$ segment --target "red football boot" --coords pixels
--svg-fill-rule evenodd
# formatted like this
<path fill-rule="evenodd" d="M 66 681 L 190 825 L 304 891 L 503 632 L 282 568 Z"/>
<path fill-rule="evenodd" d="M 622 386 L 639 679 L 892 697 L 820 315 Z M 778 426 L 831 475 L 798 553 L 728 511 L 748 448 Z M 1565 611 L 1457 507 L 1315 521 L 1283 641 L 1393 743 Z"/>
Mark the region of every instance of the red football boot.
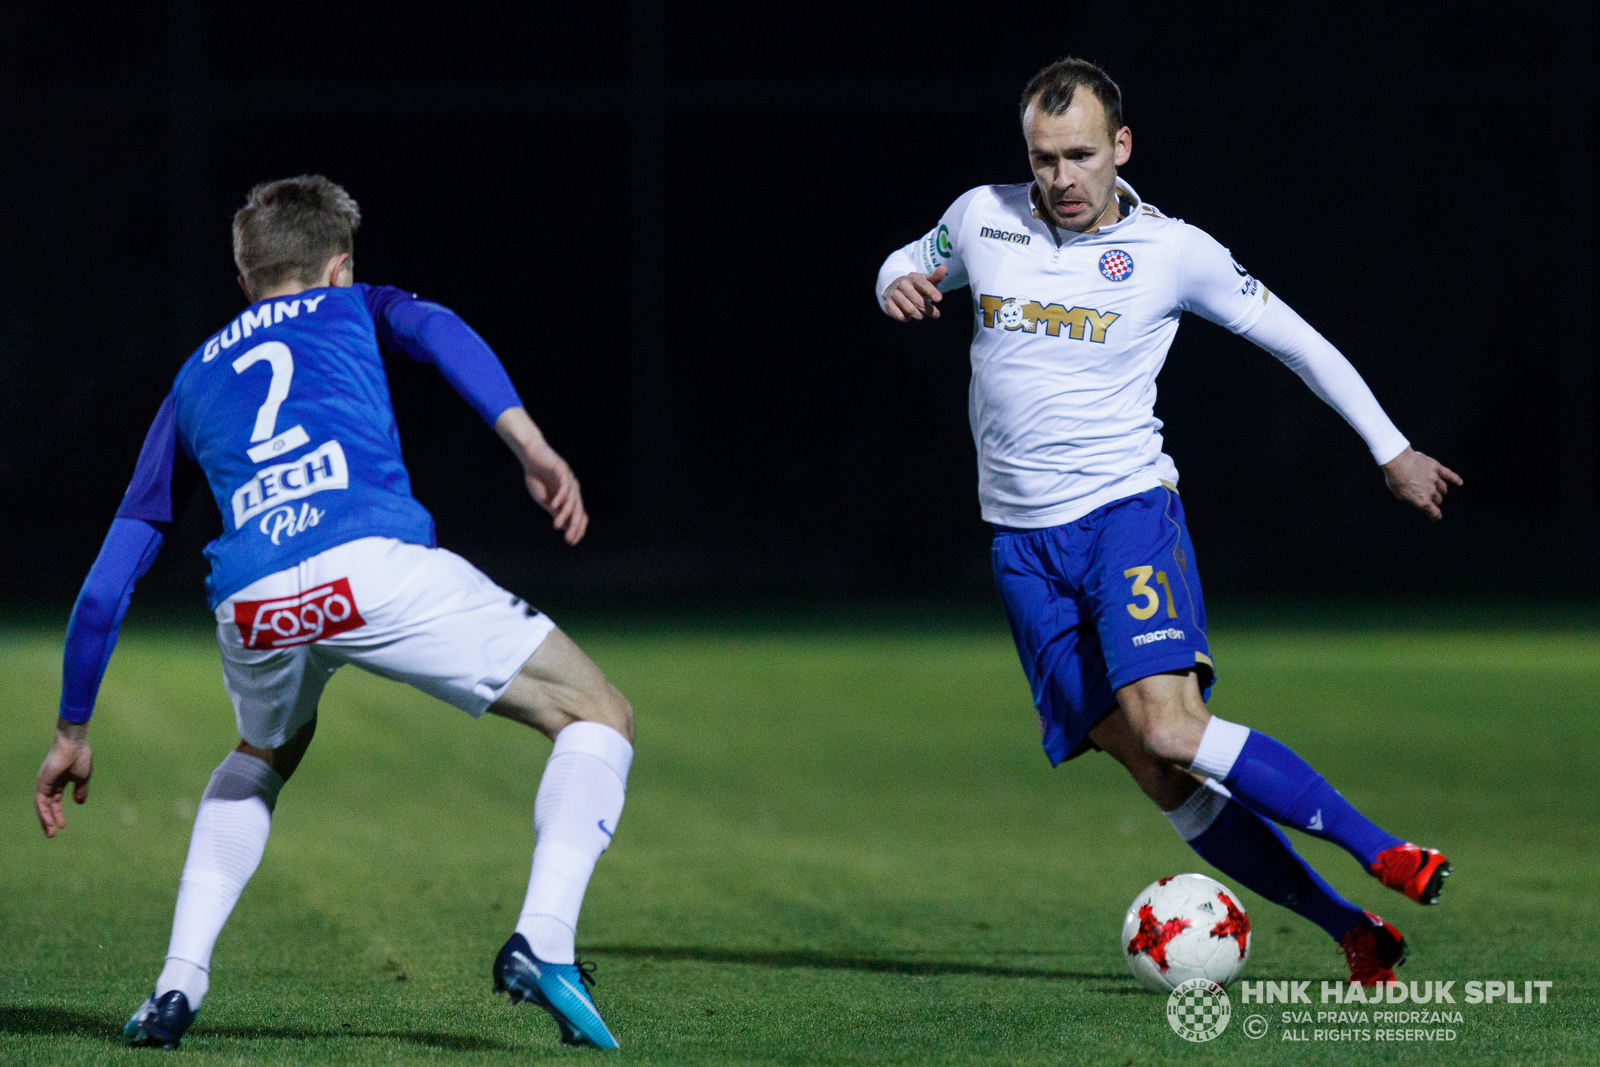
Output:
<path fill-rule="evenodd" d="M 1441 852 L 1407 843 L 1386 849 L 1378 854 L 1369 871 L 1385 885 L 1424 905 L 1438 904 L 1444 879 L 1450 875 L 1452 866 Z"/>
<path fill-rule="evenodd" d="M 1404 963 L 1408 950 L 1404 937 L 1394 926 L 1370 912 L 1365 912 L 1371 924 L 1358 924 L 1343 935 L 1341 942 L 1350 971 L 1350 981 L 1368 987 L 1396 980 L 1393 968 Z"/>

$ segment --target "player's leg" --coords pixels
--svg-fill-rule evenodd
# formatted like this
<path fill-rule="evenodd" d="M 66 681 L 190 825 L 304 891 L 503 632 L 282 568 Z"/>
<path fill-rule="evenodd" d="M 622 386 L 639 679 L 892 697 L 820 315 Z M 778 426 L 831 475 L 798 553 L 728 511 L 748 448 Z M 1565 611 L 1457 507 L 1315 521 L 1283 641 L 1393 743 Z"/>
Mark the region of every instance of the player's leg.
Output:
<path fill-rule="evenodd" d="M 320 646 L 362 668 L 409 684 L 479 717 L 485 710 L 536 728 L 554 741 L 533 806 L 536 842 L 527 897 L 514 932 L 494 963 L 495 987 L 551 1010 L 565 1041 L 616 1047 L 587 992 L 575 955 L 575 932 L 583 897 L 596 863 L 618 826 L 632 754 L 633 708 L 578 647 L 548 617 L 495 584 L 464 559 L 447 551 L 370 537 L 317 556 L 313 575 L 322 587 L 337 577 L 347 578 L 361 626 L 324 639 Z"/>
<path fill-rule="evenodd" d="M 609 845 L 620 819 L 632 757 L 633 715 L 631 705 L 565 633 L 553 628 L 489 711 L 540 730 L 554 741 L 537 793 L 534 810 L 536 840 L 527 892 L 515 929 L 497 957 L 493 968 L 496 991 L 506 992 L 513 1003 L 528 999 L 545 1008 L 556 1019 L 563 1043 L 618 1047 L 584 986 L 587 974 L 578 967 L 575 947 L 576 927 L 587 886 L 599 857 Z"/>
<path fill-rule="evenodd" d="M 1202 791 L 1198 779 L 1149 750 L 1114 699 L 1104 641 L 1126 642 L 1126 648 L 1145 650 L 1141 658 L 1116 657 L 1117 668 L 1136 677 L 1142 668 L 1209 663 L 1197 581 L 1184 585 L 1183 572 L 1191 569 L 1192 550 L 1178 542 L 1165 513 L 1166 499 L 1158 492 L 1131 508 L 1113 506 L 1076 524 L 1035 531 L 998 530 L 991 553 L 996 581 L 1038 712 L 1043 745 L 1054 765 L 1096 746 L 1117 757 L 1195 849 L 1213 865 L 1266 898 L 1287 905 L 1323 928 L 1346 948 L 1353 978 L 1369 982 L 1393 977 L 1380 961 L 1370 917 L 1337 895 L 1292 849 L 1281 833 L 1211 783 Z M 1144 634 L 1161 625 L 1162 642 L 1132 642 L 1128 633 L 1087 624 L 1098 602 L 1104 619 L 1107 583 L 1102 576 L 1126 577 L 1125 561 L 1109 566 L 1096 543 L 1117 535 L 1117 526 L 1142 551 L 1162 554 L 1173 576 L 1148 565 L 1134 574 L 1157 590 L 1177 582 L 1184 591 L 1185 618 L 1193 632 L 1172 633 L 1178 628 L 1153 621 L 1132 633 Z M 1144 623 L 1164 605 L 1139 597 L 1127 619 Z M 1178 617 L 1178 600 L 1170 599 L 1167 618 Z M 1120 584 L 1109 591 L 1113 599 L 1124 592 Z M 1395 931 L 1393 945 L 1403 944 Z"/>
<path fill-rule="evenodd" d="M 1206 636 L 1202 588 L 1178 493 L 1166 488 L 1131 498 L 1110 509 L 1100 527 L 1092 592 L 1111 685 L 1132 729 L 1154 755 L 1221 782 L 1259 815 L 1340 844 L 1386 884 L 1423 903 L 1434 903 L 1449 866 L 1440 853 L 1411 846 L 1366 818 L 1293 751 L 1268 735 L 1210 716 L 1204 699 L 1214 673 Z"/>
<path fill-rule="evenodd" d="M 1117 691 L 1131 727 L 1152 754 L 1222 783 L 1250 807 L 1274 821 L 1339 844 L 1359 860 L 1365 868 L 1391 886 L 1424 903 L 1437 902 L 1441 881 L 1449 874 L 1449 864 L 1437 850 L 1420 849 L 1383 830 L 1352 805 L 1295 752 L 1268 735 L 1208 714 L 1192 671 L 1141 678 Z"/>
<path fill-rule="evenodd" d="M 626 699 L 563 631 L 554 629 L 489 712 L 532 726 L 552 738 L 554 744 L 539 785 L 534 812 L 536 840 L 529 886 L 517 927 L 539 959 L 555 963 L 573 963 L 576 926 L 582 899 L 596 862 L 608 846 L 623 808 L 627 774 L 632 761 L 633 710 Z"/>
<path fill-rule="evenodd" d="M 315 729 L 315 719 L 305 724 L 288 743 L 276 749 L 263 749 L 242 741 L 213 772 L 199 804 L 180 886 L 166 964 L 156 983 L 157 998 L 176 988 L 186 993 L 191 1008 L 197 1011 L 209 985 L 209 964 L 214 945 L 243 888 L 258 867 L 267 840 L 278 795 L 311 742 Z"/>
<path fill-rule="evenodd" d="M 1119 709 L 1103 720 L 1090 735 L 1095 744 L 1118 760 L 1150 798 L 1158 804 L 1181 837 L 1207 862 L 1266 899 L 1283 906 L 1316 924 L 1338 942 L 1351 930 L 1367 922 L 1366 914 L 1334 891 L 1293 849 L 1282 833 L 1239 802 L 1222 786 L 1209 778 L 1204 783 L 1167 760 L 1154 756 L 1130 726 L 1126 713 Z"/>
<path fill-rule="evenodd" d="M 153 993 L 123 1030 L 130 1044 L 175 1048 L 199 1010 L 209 988 L 209 971 L 213 948 L 242 891 L 258 867 L 265 848 L 278 795 L 308 749 L 315 733 L 317 701 L 334 668 L 307 646 L 264 652 L 241 648 L 236 628 L 218 627 L 223 653 L 225 686 L 234 703 L 242 741 L 214 771 L 199 804 L 179 888 L 168 952 Z"/>

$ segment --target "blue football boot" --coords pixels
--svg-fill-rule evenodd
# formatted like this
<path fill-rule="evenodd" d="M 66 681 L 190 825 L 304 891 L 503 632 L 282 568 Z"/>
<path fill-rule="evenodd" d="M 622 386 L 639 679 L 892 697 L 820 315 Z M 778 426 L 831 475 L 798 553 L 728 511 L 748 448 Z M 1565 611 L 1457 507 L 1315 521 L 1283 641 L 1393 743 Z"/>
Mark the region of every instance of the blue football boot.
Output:
<path fill-rule="evenodd" d="M 617 1049 L 618 1044 L 605 1025 L 586 986 L 593 984 L 592 964 L 557 964 L 539 960 L 522 934 L 513 934 L 500 951 L 493 966 L 495 993 L 506 992 L 512 1005 L 530 1000 L 551 1014 L 557 1023 L 562 1043 L 569 1045 L 589 1045 L 602 1049 Z"/>
<path fill-rule="evenodd" d="M 181 990 L 173 990 L 158 998 L 153 993 L 127 1023 L 123 1032 L 128 1045 L 132 1047 L 153 1047 L 171 1050 L 177 1049 L 183 1036 L 193 1023 L 197 1013 L 190 1010 L 186 995 Z"/>

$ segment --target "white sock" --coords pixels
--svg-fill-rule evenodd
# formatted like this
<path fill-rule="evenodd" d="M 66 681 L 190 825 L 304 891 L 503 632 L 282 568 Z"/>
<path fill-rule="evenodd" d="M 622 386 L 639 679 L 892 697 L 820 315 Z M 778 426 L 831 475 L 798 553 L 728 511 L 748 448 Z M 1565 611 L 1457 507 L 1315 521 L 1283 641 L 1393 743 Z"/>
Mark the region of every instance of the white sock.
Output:
<path fill-rule="evenodd" d="M 200 803 L 181 880 L 166 963 L 155 985 L 158 997 L 176 988 L 184 993 L 191 1009 L 197 1011 L 209 987 L 209 966 L 213 947 L 240 894 L 260 862 L 269 833 L 272 810 L 284 782 L 263 760 L 234 751 L 216 768 Z"/>
<path fill-rule="evenodd" d="M 538 789 L 533 819 L 537 836 L 528 891 L 516 928 L 539 959 L 553 963 L 573 963 L 575 956 L 575 929 L 586 887 L 599 856 L 608 848 L 624 803 L 626 781 L 633 754 L 632 746 L 619 732 L 603 724 L 581 721 L 567 725 L 557 736 Z"/>
<path fill-rule="evenodd" d="M 1250 728 L 1212 716 L 1207 724 L 1190 767 L 1191 771 L 1214 779 L 1220 783 L 1230 775 L 1234 765 L 1251 732 Z"/>
<path fill-rule="evenodd" d="M 1207 778 L 1194 792 L 1187 801 L 1176 809 L 1162 812 L 1185 841 L 1192 841 L 1208 830 L 1225 808 L 1232 796 L 1231 792 L 1219 782 L 1212 778 Z"/>

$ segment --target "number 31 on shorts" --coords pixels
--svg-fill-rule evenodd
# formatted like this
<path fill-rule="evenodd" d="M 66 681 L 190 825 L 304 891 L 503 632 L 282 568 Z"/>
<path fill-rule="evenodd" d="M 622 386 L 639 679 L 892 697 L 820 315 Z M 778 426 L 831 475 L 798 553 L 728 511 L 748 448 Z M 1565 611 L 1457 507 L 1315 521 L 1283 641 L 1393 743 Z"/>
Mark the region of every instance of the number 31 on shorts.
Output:
<path fill-rule="evenodd" d="M 1149 583 L 1152 577 L 1164 589 L 1166 611 L 1169 618 L 1178 617 L 1170 585 L 1164 571 L 1157 571 L 1149 565 L 1130 568 L 1124 571 L 1124 577 L 1133 579 L 1131 591 L 1136 598 L 1142 599 L 1143 603 L 1136 602 L 1127 604 L 1126 609 L 1133 618 L 1141 621 L 1151 618 L 1161 606 L 1161 597 Z"/>

